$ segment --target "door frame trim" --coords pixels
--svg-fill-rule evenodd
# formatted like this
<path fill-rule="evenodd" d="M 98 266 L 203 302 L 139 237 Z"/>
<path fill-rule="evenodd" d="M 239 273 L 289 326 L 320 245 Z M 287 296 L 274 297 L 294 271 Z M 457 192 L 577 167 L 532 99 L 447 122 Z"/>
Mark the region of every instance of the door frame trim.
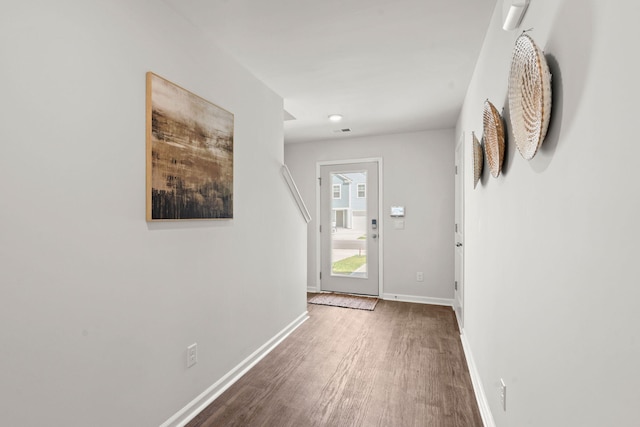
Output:
<path fill-rule="evenodd" d="M 466 247 L 465 236 L 465 167 L 466 164 L 465 159 L 465 133 L 463 130 L 454 151 L 456 159 L 455 163 L 457 167 L 458 149 L 459 153 L 460 166 L 458 171 L 459 177 L 454 177 L 454 179 L 459 179 L 459 190 L 461 194 L 455 194 L 455 201 L 456 205 L 460 202 L 460 234 L 463 246 L 460 248 L 454 247 L 454 251 L 460 251 L 461 255 L 460 264 L 460 281 L 459 285 L 460 301 L 460 316 L 458 316 L 458 312 L 455 308 L 455 304 L 457 304 L 456 291 L 454 290 L 454 310 L 460 331 L 464 332 L 465 310 L 465 251 Z M 454 231 L 454 236 L 453 243 L 456 243 L 457 236 Z M 457 218 L 455 218 L 456 213 L 454 211 L 454 223 Z M 457 256 L 456 252 L 453 256 Z M 457 206 L 454 208 L 457 210 Z"/>
<path fill-rule="evenodd" d="M 370 158 L 363 158 L 320 161 L 316 162 L 316 183 L 320 179 L 321 166 L 327 166 L 357 163 L 367 163 L 376 162 L 378 166 L 378 242 L 379 246 L 378 263 L 378 298 L 382 297 L 384 288 L 383 284 L 384 256 L 384 222 L 382 216 L 383 208 L 383 161 L 382 157 L 372 157 Z M 316 289 L 321 292 L 322 290 L 322 285 L 319 272 L 321 271 L 321 245 L 320 224 L 318 224 L 315 231 L 316 241 Z M 320 198 L 320 186 L 316 184 L 316 218 L 320 218 L 321 213 Z"/>

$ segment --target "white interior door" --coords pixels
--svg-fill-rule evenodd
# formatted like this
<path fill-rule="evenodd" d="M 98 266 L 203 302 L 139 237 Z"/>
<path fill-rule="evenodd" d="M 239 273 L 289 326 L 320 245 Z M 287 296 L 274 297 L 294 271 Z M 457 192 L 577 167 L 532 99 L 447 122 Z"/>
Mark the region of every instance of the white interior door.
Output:
<path fill-rule="evenodd" d="M 464 328 L 464 184 L 464 132 L 455 150 L 455 229 L 454 233 L 455 257 L 454 307 L 460 330 Z"/>
<path fill-rule="evenodd" d="M 327 165 L 320 167 L 320 225 L 321 259 L 320 280 L 321 290 L 354 294 L 379 295 L 379 236 L 380 232 L 378 194 L 378 161 L 358 163 Z"/>

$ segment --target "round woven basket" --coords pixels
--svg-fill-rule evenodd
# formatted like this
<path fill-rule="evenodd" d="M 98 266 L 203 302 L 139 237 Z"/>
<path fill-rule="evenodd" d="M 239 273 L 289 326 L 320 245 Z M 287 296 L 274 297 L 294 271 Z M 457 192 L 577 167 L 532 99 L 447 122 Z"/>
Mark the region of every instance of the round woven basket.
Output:
<path fill-rule="evenodd" d="M 528 160 L 533 158 L 544 140 L 549 125 L 551 109 L 551 75 L 546 60 L 542 51 L 527 34 L 523 34 L 517 39 L 513 54 L 509 79 L 509 88 L 508 92 L 510 119 L 516 145 L 521 155 Z"/>
<path fill-rule="evenodd" d="M 482 174 L 484 161 L 483 151 L 482 147 L 475 134 L 475 132 L 472 132 L 473 146 L 474 173 L 474 190 L 476 186 L 480 179 Z"/>
<path fill-rule="evenodd" d="M 488 99 L 484 104 L 483 119 L 484 137 L 485 141 L 484 145 L 485 153 L 490 170 L 493 177 L 497 178 L 500 174 L 503 162 L 505 147 L 505 137 L 503 120 L 496 108 Z"/>

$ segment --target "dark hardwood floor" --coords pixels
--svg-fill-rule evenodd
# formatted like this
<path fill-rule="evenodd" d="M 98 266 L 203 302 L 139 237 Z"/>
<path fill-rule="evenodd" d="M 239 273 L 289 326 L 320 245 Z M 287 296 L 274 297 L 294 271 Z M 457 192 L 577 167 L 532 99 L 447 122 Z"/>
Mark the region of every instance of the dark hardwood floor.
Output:
<path fill-rule="evenodd" d="M 465 360 L 453 311 L 450 307 L 384 301 L 380 301 L 374 312 L 309 304 L 310 318 L 251 370 L 188 424 L 189 427 L 222 426 L 389 426 L 467 427 L 482 426 Z"/>

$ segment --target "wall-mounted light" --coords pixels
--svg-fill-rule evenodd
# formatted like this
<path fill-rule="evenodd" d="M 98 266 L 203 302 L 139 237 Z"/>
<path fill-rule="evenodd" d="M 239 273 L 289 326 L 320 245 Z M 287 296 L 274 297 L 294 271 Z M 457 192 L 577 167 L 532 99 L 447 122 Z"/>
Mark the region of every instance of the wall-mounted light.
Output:
<path fill-rule="evenodd" d="M 339 114 L 332 114 L 328 116 L 328 119 L 333 122 L 338 122 L 342 120 L 343 118 L 343 116 Z"/>
<path fill-rule="evenodd" d="M 503 12 L 504 20 L 503 29 L 506 31 L 512 31 L 516 29 L 520 26 L 529 4 L 531 0 L 505 0 L 503 7 L 503 11 L 507 10 L 505 15 Z"/>

